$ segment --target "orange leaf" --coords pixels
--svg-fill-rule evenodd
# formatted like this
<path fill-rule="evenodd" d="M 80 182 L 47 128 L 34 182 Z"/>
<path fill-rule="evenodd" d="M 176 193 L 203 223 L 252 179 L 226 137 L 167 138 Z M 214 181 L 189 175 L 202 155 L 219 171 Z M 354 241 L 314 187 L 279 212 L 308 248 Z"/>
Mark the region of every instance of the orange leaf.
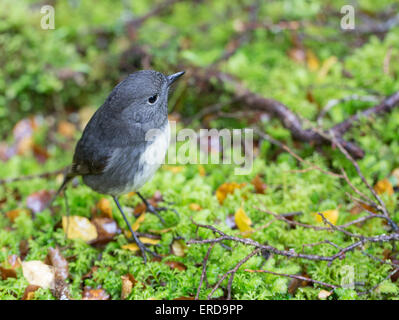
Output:
<path fill-rule="evenodd" d="M 100 211 L 101 215 L 112 219 L 112 208 L 111 203 L 108 199 L 104 198 L 101 198 L 98 202 L 96 206 L 99 211 Z"/>
<path fill-rule="evenodd" d="M 223 203 L 226 198 L 228 194 L 233 194 L 236 189 L 239 189 L 246 185 L 244 184 L 246 183 L 239 184 L 235 182 L 226 182 L 228 183 L 223 183 L 221 186 L 220 185 L 216 191 L 216 196 L 220 204 L 224 204 Z"/>
<path fill-rule="evenodd" d="M 392 195 L 394 194 L 394 190 L 392 185 L 388 179 L 386 177 L 385 179 L 378 181 L 374 187 L 374 191 L 375 190 L 377 194 L 382 195 L 380 194 L 387 193 L 388 195 Z"/>
<path fill-rule="evenodd" d="M 190 210 L 194 211 L 198 211 L 202 210 L 201 206 L 195 203 L 191 203 L 189 206 Z"/>

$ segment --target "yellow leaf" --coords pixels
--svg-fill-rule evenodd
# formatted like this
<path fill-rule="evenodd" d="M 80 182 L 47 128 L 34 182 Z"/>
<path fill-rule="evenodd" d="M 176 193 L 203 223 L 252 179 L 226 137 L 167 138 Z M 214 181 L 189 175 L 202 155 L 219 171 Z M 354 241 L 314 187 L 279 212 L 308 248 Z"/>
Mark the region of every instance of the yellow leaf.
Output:
<path fill-rule="evenodd" d="M 388 195 L 392 195 L 394 194 L 394 190 L 392 185 L 388 179 L 386 177 L 385 179 L 378 181 L 374 187 L 374 189 L 378 195 L 379 194 L 388 193 Z"/>
<path fill-rule="evenodd" d="M 318 294 L 318 298 L 321 299 L 325 299 L 329 297 L 332 293 L 332 292 L 325 290 L 321 290 Z"/>
<path fill-rule="evenodd" d="M 235 222 L 239 230 L 246 233 L 253 231 L 253 230 L 251 227 L 252 222 L 250 218 L 246 215 L 245 211 L 240 207 L 235 213 Z"/>
<path fill-rule="evenodd" d="M 109 200 L 105 198 L 101 198 L 96 205 L 98 210 L 105 216 L 109 218 L 112 218 L 112 209 L 111 204 Z"/>
<path fill-rule="evenodd" d="M 139 237 L 140 241 L 144 244 L 155 245 L 159 243 L 160 241 L 161 240 L 155 239 L 153 239 L 145 237 Z M 138 251 L 139 249 L 139 248 L 136 243 L 128 243 L 130 244 L 122 245 L 123 250 L 124 249 L 126 249 L 132 251 Z"/>
<path fill-rule="evenodd" d="M 205 176 L 206 174 L 206 173 L 205 169 L 203 165 L 199 165 L 198 168 L 200 176 Z"/>
<path fill-rule="evenodd" d="M 320 212 L 331 224 L 336 225 L 339 215 L 339 211 L 336 209 L 332 209 L 334 210 L 328 210 Z M 323 220 L 321 216 L 317 213 L 314 213 L 315 217 L 317 222 L 323 222 Z"/>
<path fill-rule="evenodd" d="M 53 288 L 55 279 L 55 272 L 53 267 L 43 263 L 43 262 L 36 260 L 22 262 L 23 275 L 30 285 L 36 285 L 46 289 L 47 288 Z"/>
<path fill-rule="evenodd" d="M 175 255 L 180 257 L 184 257 L 185 255 L 185 250 L 186 252 L 187 247 L 183 241 L 181 240 L 174 240 L 172 244 L 172 253 Z"/>
<path fill-rule="evenodd" d="M 324 61 L 320 69 L 317 77 L 319 81 L 324 79 L 327 75 L 330 70 L 333 66 L 338 60 L 335 56 L 332 56 L 330 57 Z"/>
<path fill-rule="evenodd" d="M 307 63 L 309 70 L 314 71 L 316 71 L 319 67 L 319 61 L 316 55 L 312 51 L 308 49 L 306 53 L 307 53 L 306 55 L 307 59 Z"/>
<path fill-rule="evenodd" d="M 62 226 L 64 231 L 67 235 L 67 239 L 81 239 L 87 242 L 96 239 L 98 234 L 96 228 L 87 218 L 79 216 L 71 216 L 67 217 L 63 216 L 62 219 Z"/>
<path fill-rule="evenodd" d="M 228 183 L 224 183 L 220 186 L 218 188 L 216 191 L 216 196 L 220 204 L 224 204 L 223 203 L 228 194 L 233 194 L 234 192 L 234 190 L 242 188 L 244 185 L 245 187 L 245 183 L 239 184 L 235 182 L 226 182 Z"/>
<path fill-rule="evenodd" d="M 171 166 L 168 165 L 164 166 L 165 169 L 172 172 L 172 173 L 176 174 L 181 172 L 184 168 L 183 166 Z"/>
<path fill-rule="evenodd" d="M 395 168 L 397 169 L 393 170 L 392 175 L 391 173 L 392 177 L 394 177 L 396 182 L 395 185 L 395 186 L 399 186 L 399 168 Z"/>
<path fill-rule="evenodd" d="M 139 228 L 141 224 L 145 219 L 145 212 L 143 212 L 136 220 L 132 226 L 133 231 L 137 231 Z"/>
<path fill-rule="evenodd" d="M 194 211 L 198 211 L 202 210 L 201 206 L 195 203 L 191 203 L 189 206 L 190 210 Z"/>

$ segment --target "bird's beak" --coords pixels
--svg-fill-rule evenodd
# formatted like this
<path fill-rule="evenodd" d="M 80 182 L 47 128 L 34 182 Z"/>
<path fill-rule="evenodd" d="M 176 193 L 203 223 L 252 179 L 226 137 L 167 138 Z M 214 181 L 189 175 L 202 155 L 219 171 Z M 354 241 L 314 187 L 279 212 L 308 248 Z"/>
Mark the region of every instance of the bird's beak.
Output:
<path fill-rule="evenodd" d="M 184 71 L 180 71 L 182 72 L 178 72 L 174 74 L 167 76 L 169 82 L 168 85 L 169 87 L 172 84 L 186 72 Z"/>

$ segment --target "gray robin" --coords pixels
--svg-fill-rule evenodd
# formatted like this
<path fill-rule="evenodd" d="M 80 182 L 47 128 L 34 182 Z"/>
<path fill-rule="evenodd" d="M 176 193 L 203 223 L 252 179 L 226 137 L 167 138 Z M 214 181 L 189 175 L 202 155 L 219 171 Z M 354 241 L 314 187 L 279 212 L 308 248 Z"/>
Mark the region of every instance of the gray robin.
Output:
<path fill-rule="evenodd" d="M 147 260 L 146 252 L 155 254 L 144 245 L 133 230 L 118 200 L 119 195 L 135 191 L 144 202 L 148 211 L 158 215 L 157 209 L 150 205 L 138 191 L 146 182 L 150 180 L 164 159 L 169 145 L 170 135 L 168 116 L 168 96 L 170 86 L 185 73 L 180 72 L 167 76 L 159 72 L 151 70 L 143 70 L 131 74 L 114 88 L 104 103 L 95 113 L 89 121 L 83 132 L 81 139 L 77 143 L 74 154 L 73 161 L 66 174 L 63 182 L 53 198 L 53 201 L 65 187 L 70 180 L 77 176 L 82 176 L 83 182 L 96 192 L 112 196 L 143 256 L 145 264 Z"/>

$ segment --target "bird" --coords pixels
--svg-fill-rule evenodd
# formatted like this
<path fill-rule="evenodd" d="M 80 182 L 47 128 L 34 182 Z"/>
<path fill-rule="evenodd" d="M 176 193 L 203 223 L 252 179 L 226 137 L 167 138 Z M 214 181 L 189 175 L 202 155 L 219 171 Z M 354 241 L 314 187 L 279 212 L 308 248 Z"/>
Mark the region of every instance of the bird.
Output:
<path fill-rule="evenodd" d="M 74 177 L 81 176 L 84 183 L 94 191 L 111 196 L 116 204 L 142 254 L 145 264 L 147 260 L 146 252 L 156 255 L 141 242 L 136 233 L 132 228 L 118 200 L 121 195 L 134 191 L 145 204 L 148 211 L 160 217 L 157 211 L 166 208 L 155 208 L 137 191 L 152 178 L 164 159 L 170 142 L 170 129 L 168 117 L 168 98 L 170 86 L 186 72 L 178 72 L 168 76 L 153 70 L 141 70 L 131 74 L 115 86 L 101 107 L 96 110 L 84 129 L 82 135 L 75 148 L 72 165 L 68 167 L 62 183 L 50 202 L 50 205 Z"/>

